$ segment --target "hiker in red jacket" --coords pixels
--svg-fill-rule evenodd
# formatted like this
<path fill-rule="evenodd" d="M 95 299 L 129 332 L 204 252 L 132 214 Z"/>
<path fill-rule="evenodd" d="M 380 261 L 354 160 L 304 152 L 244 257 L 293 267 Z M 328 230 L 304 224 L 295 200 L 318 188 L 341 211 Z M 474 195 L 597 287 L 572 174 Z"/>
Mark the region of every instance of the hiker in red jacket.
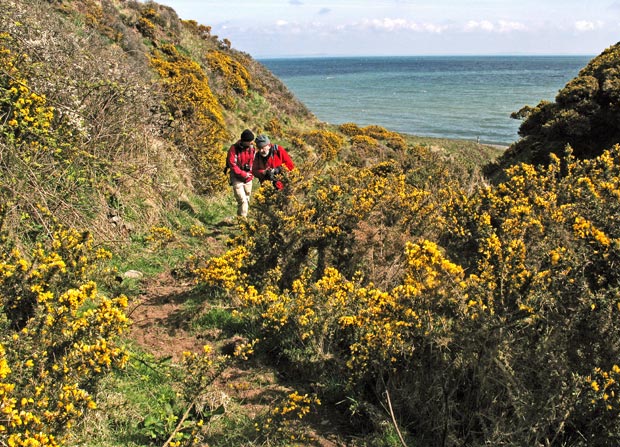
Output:
<path fill-rule="evenodd" d="M 229 148 L 226 165 L 230 170 L 230 178 L 229 182 L 232 187 L 238 205 L 237 212 L 237 216 L 246 217 L 249 209 L 249 202 L 252 190 L 252 181 L 254 177 L 252 173 L 252 169 L 256 150 L 253 143 L 254 135 L 248 128 L 242 132 L 239 140 Z"/>
<path fill-rule="evenodd" d="M 261 185 L 267 180 L 272 181 L 274 186 L 278 189 L 282 189 L 284 186 L 280 175 L 284 166 L 288 171 L 294 170 L 294 164 L 291 158 L 284 148 L 276 144 L 272 144 L 266 135 L 259 135 L 255 141 L 258 150 L 256 153 L 252 171 L 255 177 L 259 179 Z"/>

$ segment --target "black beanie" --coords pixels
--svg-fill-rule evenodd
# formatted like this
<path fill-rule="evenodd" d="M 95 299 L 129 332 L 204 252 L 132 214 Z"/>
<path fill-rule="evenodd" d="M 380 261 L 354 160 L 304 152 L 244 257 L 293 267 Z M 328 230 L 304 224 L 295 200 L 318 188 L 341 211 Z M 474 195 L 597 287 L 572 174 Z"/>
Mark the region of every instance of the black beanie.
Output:
<path fill-rule="evenodd" d="M 253 141 L 255 136 L 254 135 L 249 129 L 245 129 L 241 134 L 241 141 L 246 142 L 251 142 Z"/>

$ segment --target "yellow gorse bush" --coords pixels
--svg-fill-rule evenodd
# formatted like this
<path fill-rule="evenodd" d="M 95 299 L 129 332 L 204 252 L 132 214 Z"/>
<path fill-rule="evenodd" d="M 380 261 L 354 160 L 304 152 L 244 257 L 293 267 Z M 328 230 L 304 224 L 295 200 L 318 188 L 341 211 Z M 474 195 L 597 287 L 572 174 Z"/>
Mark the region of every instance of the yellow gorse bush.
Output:
<path fill-rule="evenodd" d="M 246 247 L 240 246 L 226 253 L 222 256 L 212 258 L 207 261 L 205 266 L 194 269 L 197 280 L 212 286 L 218 286 L 227 289 L 232 289 L 239 284 L 243 284 L 244 279 L 244 275 L 240 273 L 241 266 L 248 255 Z"/>
<path fill-rule="evenodd" d="M 0 430 L 0 440 L 5 445 L 30 445 L 55 446 L 88 409 L 97 407 L 91 393 L 99 379 L 113 367 L 123 365 L 126 360 L 125 351 L 115 340 L 130 324 L 125 313 L 127 297 L 106 298 L 99 293 L 96 283 L 89 279 L 95 271 L 100 260 L 109 258 L 109 252 L 95 248 L 90 234 L 60 228 L 54 233 L 50 244 L 38 244 L 26 257 L 17 249 L 0 252 L 0 298 L 3 310 L 1 323 L 3 327 L 0 345 L 1 412 L 5 415 Z"/>
<path fill-rule="evenodd" d="M 339 131 L 348 136 L 351 137 L 362 134 L 362 130 L 361 129 L 358 125 L 354 123 L 348 122 L 349 123 L 344 123 L 339 125 L 338 128 Z"/>
<path fill-rule="evenodd" d="M 154 226 L 150 228 L 149 234 L 145 238 L 145 240 L 151 243 L 158 248 L 162 248 L 174 241 L 176 237 L 173 230 L 168 227 L 164 226 Z"/>
<path fill-rule="evenodd" d="M 15 144 L 22 144 L 23 149 L 33 153 L 49 149 L 45 141 L 50 129 L 54 115 L 54 108 L 48 105 L 44 95 L 40 95 L 33 91 L 27 78 L 24 74 L 21 66 L 24 62 L 19 59 L 24 58 L 28 61 L 28 55 L 18 54 L 9 46 L 13 39 L 9 33 L 0 33 L 0 99 L 0 121 L 6 124 L 4 133 L 8 133 Z"/>
<path fill-rule="evenodd" d="M 599 368 L 595 368 L 593 377 L 587 377 L 586 379 L 589 383 L 593 397 L 591 401 L 592 405 L 599 405 L 609 412 L 613 412 L 616 416 L 620 414 L 620 396 L 618 396 L 620 383 L 620 367 L 614 363 L 610 371 L 604 371 Z"/>
<path fill-rule="evenodd" d="M 247 95 L 251 81 L 251 77 L 249 73 L 242 63 L 234 59 L 229 55 L 217 50 L 212 50 L 207 53 L 206 58 L 208 65 L 212 71 L 214 71 L 222 75 L 227 84 L 228 88 L 242 95 Z"/>
<path fill-rule="evenodd" d="M 159 75 L 163 86 L 167 94 L 166 106 L 170 115 L 172 135 L 179 147 L 183 148 L 194 161 L 195 174 L 203 190 L 210 190 L 217 185 L 211 183 L 221 178 L 220 173 L 221 166 L 212 162 L 213 157 L 219 155 L 219 148 L 228 136 L 221 106 L 212 92 L 204 69 L 195 61 L 179 52 L 173 44 L 163 44 L 153 55 L 150 60 L 151 64 Z"/>
<path fill-rule="evenodd" d="M 312 130 L 314 131 L 305 132 L 301 137 L 306 143 L 314 147 L 318 154 L 324 161 L 333 161 L 344 144 L 344 138 L 337 133 L 325 130 Z"/>
<path fill-rule="evenodd" d="M 429 241 L 423 241 L 417 244 L 408 243 L 406 248 L 407 264 L 405 276 L 401 285 L 388 292 L 371 287 L 357 288 L 351 299 L 357 308 L 356 314 L 341 318 L 339 322 L 344 327 L 351 326 L 356 327 L 357 340 L 350 345 L 351 356 L 347 361 L 348 366 L 355 375 L 372 374 L 384 368 L 390 369 L 406 365 L 419 345 L 431 340 L 449 336 L 449 329 L 454 319 L 461 318 L 467 313 L 465 286 L 462 268 L 446 259 L 437 245 Z"/>
<path fill-rule="evenodd" d="M 294 414 L 297 418 L 301 419 L 310 412 L 311 405 L 320 405 L 320 400 L 315 396 L 309 396 L 308 394 L 300 395 L 298 391 L 295 391 L 288 395 L 288 402 L 281 407 L 273 408 L 273 415 L 286 415 L 290 413 Z"/>
<path fill-rule="evenodd" d="M 265 441 L 278 440 L 286 441 L 290 445 L 302 445 L 313 444 L 315 440 L 311 434 L 307 433 L 305 428 L 299 425 L 299 421 L 307 415 L 315 408 L 321 405 L 320 399 L 315 395 L 305 394 L 301 394 L 297 391 L 293 391 L 285 396 L 279 405 L 273 407 L 260 423 L 255 423 L 255 429 Z"/>
<path fill-rule="evenodd" d="M 327 371 L 348 376 L 348 392 L 362 392 L 382 376 L 403 418 L 418 429 L 424 444 L 439 443 L 432 421 L 444 420 L 455 440 L 463 428 L 480 423 L 476 414 L 484 413 L 485 429 L 476 442 L 528 445 L 563 442 L 581 446 L 570 430 L 557 429 L 557 414 L 567 415 L 574 427 L 603 443 L 620 430 L 613 412 L 599 417 L 597 408 L 616 408 L 616 366 L 620 348 L 610 341 L 620 337 L 617 263 L 620 259 L 620 148 L 615 147 L 594 160 L 578 161 L 569 154 L 543 168 L 522 164 L 507 170 L 507 180 L 497 185 L 464 185 L 454 178 L 437 187 L 436 179 L 402 173 L 397 165 L 381 165 L 352 169 L 342 163 L 335 172 L 328 167 L 310 179 L 293 183 L 288 195 L 260 191 L 255 220 L 247 223 L 247 234 L 237 240 L 245 256 L 225 255 L 200 275 L 226 288 L 241 305 L 241 315 L 260 322 L 267 335 L 260 342 L 281 353 L 317 381 L 326 380 Z M 373 271 L 381 258 L 385 269 Z M 364 256 L 358 241 L 366 241 Z M 389 283 L 384 275 L 394 274 Z"/>

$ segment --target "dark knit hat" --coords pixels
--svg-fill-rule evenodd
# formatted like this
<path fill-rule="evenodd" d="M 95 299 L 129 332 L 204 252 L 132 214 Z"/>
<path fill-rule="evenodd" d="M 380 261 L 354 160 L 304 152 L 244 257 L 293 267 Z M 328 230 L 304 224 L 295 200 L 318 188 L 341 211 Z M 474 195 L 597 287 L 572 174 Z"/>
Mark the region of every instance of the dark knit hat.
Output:
<path fill-rule="evenodd" d="M 271 143 L 267 135 L 262 134 L 258 136 L 255 141 L 256 145 L 259 149 Z"/>
<path fill-rule="evenodd" d="M 245 129 L 241 134 L 241 141 L 246 142 L 251 142 L 253 141 L 255 136 L 254 135 L 249 129 Z"/>

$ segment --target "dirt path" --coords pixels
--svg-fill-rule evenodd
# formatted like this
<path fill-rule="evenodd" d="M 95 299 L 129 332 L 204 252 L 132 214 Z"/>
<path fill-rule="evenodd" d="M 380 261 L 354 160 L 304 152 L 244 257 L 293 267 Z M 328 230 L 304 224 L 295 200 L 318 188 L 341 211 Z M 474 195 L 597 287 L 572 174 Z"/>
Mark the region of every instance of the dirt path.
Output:
<path fill-rule="evenodd" d="M 129 313 L 132 320 L 131 338 L 144 349 L 160 359 L 168 358 L 177 363 L 182 357 L 184 351 L 200 352 L 205 344 L 211 342 L 203 336 L 197 336 L 193 334 L 189 325 L 190 318 L 184 305 L 191 293 L 193 285 L 189 280 L 176 279 L 169 273 L 162 273 L 156 277 L 145 281 L 143 285 L 144 292 L 130 305 Z M 271 368 L 263 366 L 252 366 L 245 369 L 232 367 L 224 371 L 215 385 L 216 391 L 227 400 L 241 406 L 243 413 L 250 419 L 274 406 L 274 401 L 283 398 L 292 390 L 278 382 L 278 372 Z M 304 430 L 312 435 L 313 441 L 304 445 L 319 447 L 339 447 L 351 445 L 339 440 L 338 429 L 335 423 L 338 418 L 329 415 L 329 409 L 320 406 L 318 415 L 314 415 L 304 422 Z"/>
<path fill-rule="evenodd" d="M 166 272 L 144 283 L 144 292 L 134 302 L 129 314 L 133 322 L 131 332 L 131 337 L 146 350 L 159 358 L 165 358 L 170 357 L 175 362 L 180 360 L 184 351 L 199 352 L 205 343 L 191 334 L 187 319 L 183 309 L 183 304 L 192 287 L 190 281 L 177 281 L 170 273 Z"/>

